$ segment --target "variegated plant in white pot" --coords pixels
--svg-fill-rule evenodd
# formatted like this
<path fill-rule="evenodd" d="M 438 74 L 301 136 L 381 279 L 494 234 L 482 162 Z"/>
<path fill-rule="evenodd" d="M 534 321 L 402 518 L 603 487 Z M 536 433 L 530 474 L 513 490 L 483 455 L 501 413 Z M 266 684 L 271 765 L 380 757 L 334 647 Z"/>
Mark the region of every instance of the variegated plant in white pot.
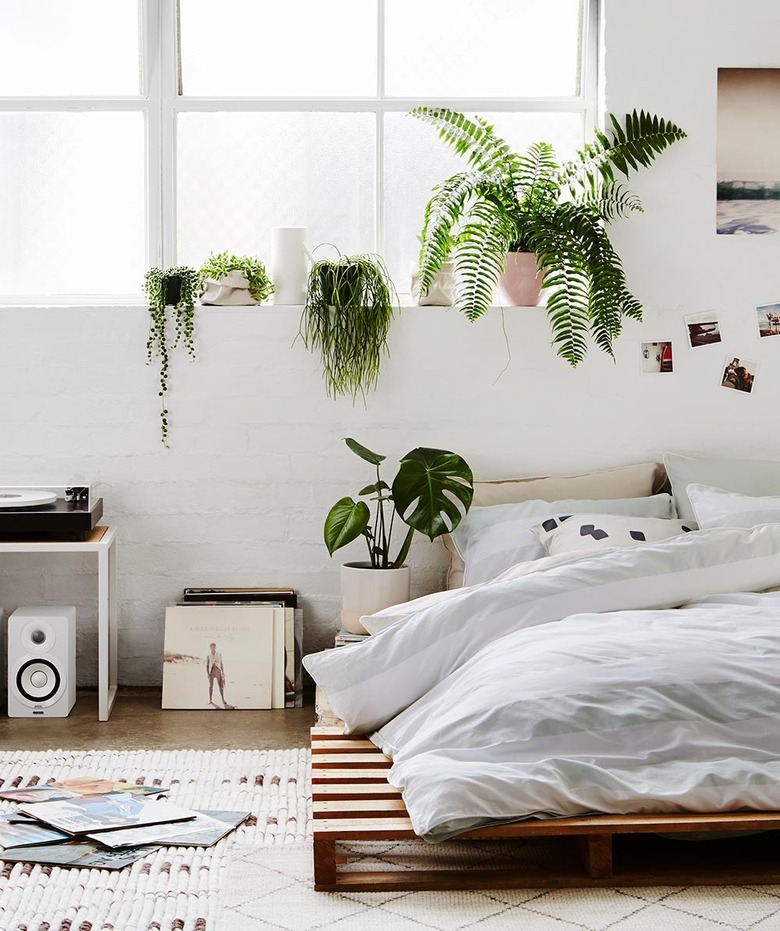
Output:
<path fill-rule="evenodd" d="M 336 502 L 327 515 L 324 528 L 324 539 L 330 554 L 363 535 L 368 549 L 368 560 L 344 564 L 341 571 L 341 624 L 347 631 L 359 634 L 367 633 L 359 619 L 386 607 L 408 601 L 410 596 L 410 568 L 405 564 L 415 531 L 423 532 L 431 540 L 454 529 L 471 506 L 473 495 L 473 475 L 464 458 L 448 450 L 417 447 L 401 458 L 398 473 L 390 486 L 381 478 L 380 467 L 387 457 L 373 452 L 352 438 L 344 441 L 351 451 L 375 468 L 375 480 L 361 489 L 357 497 L 370 499 L 374 506 L 374 515 L 366 501 L 345 497 Z M 391 552 L 396 518 L 408 528 L 395 556 Z"/>

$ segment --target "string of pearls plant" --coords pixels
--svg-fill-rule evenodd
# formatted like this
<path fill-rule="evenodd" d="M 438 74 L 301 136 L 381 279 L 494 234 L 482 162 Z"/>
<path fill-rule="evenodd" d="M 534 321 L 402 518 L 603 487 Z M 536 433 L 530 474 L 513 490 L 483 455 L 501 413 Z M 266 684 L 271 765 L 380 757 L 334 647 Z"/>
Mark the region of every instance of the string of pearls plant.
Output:
<path fill-rule="evenodd" d="M 169 412 L 167 402 L 169 383 L 170 353 L 181 343 L 192 362 L 196 356 L 194 341 L 195 302 L 201 291 L 201 278 L 199 272 L 187 266 L 179 266 L 166 270 L 151 268 L 145 276 L 144 288 L 149 304 L 150 324 L 146 347 L 147 351 L 147 364 L 151 364 L 155 359 L 159 359 L 159 396 L 161 400 L 161 442 L 168 448 L 169 422 Z M 169 336 L 167 307 L 172 307 L 172 319 L 175 331 L 173 337 Z"/>

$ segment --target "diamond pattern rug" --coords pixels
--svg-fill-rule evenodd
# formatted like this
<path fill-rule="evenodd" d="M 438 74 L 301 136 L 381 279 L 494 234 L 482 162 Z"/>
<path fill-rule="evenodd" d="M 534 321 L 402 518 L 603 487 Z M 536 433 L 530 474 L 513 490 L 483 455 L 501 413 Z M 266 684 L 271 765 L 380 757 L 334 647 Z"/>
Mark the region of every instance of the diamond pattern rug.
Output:
<path fill-rule="evenodd" d="M 307 842 L 271 848 L 234 848 L 228 854 L 216 931 L 391 931 L 465 931 L 696 931 L 778 931 L 780 927 L 780 886 L 751 886 L 493 890 L 485 891 L 332 893 L 312 891 L 312 849 Z M 460 863 L 476 868 L 495 865 L 497 858 L 516 857 L 525 860 L 523 854 L 496 847 L 497 843 L 446 844 L 446 849 L 402 841 L 361 845 L 361 870 L 390 869 L 389 857 L 403 855 L 406 869 L 419 869 L 422 860 L 451 869 Z M 475 850 L 483 856 L 475 862 Z"/>

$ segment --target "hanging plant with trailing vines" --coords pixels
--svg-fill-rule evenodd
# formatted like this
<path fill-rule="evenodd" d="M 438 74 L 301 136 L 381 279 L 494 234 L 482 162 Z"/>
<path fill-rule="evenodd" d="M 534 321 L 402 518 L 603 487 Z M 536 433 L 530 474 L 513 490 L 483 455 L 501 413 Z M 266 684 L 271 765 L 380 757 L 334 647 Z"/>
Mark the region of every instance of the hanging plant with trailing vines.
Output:
<path fill-rule="evenodd" d="M 396 291 L 383 261 L 378 255 L 359 254 L 350 256 L 341 256 L 335 260 L 323 259 L 314 263 L 308 279 L 306 304 L 302 315 L 299 333 L 307 349 L 320 351 L 328 395 L 335 398 L 339 394 L 351 395 L 353 400 L 376 387 L 382 356 L 387 353 L 387 337 L 398 300 Z"/>
<path fill-rule="evenodd" d="M 201 278 L 197 271 L 186 266 L 179 266 L 164 271 L 158 268 L 149 269 L 145 277 L 144 290 L 149 302 L 150 324 L 146 347 L 147 351 L 147 364 L 151 364 L 155 359 L 159 359 L 159 396 L 161 400 L 161 441 L 167 448 L 169 429 L 167 398 L 169 383 L 170 354 L 181 342 L 192 362 L 195 358 L 194 331 L 195 303 L 201 291 Z M 167 307 L 172 307 L 172 318 L 175 332 L 171 339 L 169 332 Z"/>

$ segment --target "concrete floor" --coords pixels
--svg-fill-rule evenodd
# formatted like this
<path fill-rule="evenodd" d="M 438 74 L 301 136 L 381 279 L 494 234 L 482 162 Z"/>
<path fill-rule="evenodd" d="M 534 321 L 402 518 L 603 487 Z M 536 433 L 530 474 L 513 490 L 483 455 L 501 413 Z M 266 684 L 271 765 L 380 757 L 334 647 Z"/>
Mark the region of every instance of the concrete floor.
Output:
<path fill-rule="evenodd" d="M 97 693 L 92 691 L 79 692 L 75 706 L 68 718 L 54 719 L 8 718 L 4 712 L 0 715 L 0 749 L 10 750 L 83 749 L 117 750 L 132 749 L 279 749 L 309 746 L 309 729 L 314 723 L 314 695 L 306 696 L 307 703 L 303 708 L 268 711 L 237 711 L 233 712 L 160 710 L 160 689 L 120 688 L 109 722 L 97 721 Z"/>

